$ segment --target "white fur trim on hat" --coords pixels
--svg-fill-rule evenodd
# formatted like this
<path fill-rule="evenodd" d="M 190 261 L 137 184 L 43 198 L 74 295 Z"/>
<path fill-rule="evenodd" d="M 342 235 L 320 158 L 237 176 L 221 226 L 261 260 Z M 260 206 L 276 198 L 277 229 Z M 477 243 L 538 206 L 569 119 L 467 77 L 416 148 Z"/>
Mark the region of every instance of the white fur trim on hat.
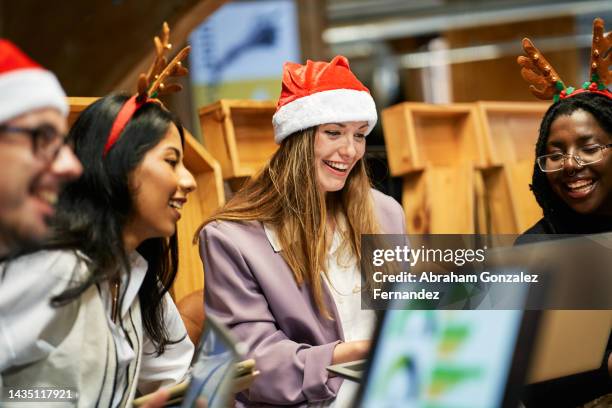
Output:
<path fill-rule="evenodd" d="M 10 119 L 29 111 L 46 107 L 56 108 L 63 116 L 67 116 L 69 110 L 65 94 L 55 75 L 49 71 L 39 68 L 29 68 L 27 69 L 19 69 L 8 73 L 0 74 L 0 123 L 5 122 Z"/>
<path fill-rule="evenodd" d="M 284 105 L 277 110 L 273 117 L 275 141 L 278 145 L 288 136 L 295 132 L 326 123 L 340 123 L 354 121 L 368 121 L 368 127 L 366 135 L 370 133 L 377 121 L 377 114 L 374 100 L 368 92 L 349 89 L 336 89 L 323 91 L 302 97 Z"/>

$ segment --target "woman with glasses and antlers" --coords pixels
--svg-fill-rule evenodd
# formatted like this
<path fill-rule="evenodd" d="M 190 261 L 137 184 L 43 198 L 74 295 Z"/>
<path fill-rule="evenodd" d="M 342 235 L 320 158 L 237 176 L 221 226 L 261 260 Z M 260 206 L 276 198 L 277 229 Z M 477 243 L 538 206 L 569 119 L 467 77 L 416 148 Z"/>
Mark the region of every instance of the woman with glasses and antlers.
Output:
<path fill-rule="evenodd" d="M 519 57 L 522 75 L 531 85 L 532 93 L 542 99 L 554 98 L 555 102 L 547 111 L 541 123 L 539 136 L 536 146 L 536 159 L 531 187 L 538 203 L 543 209 L 543 218 L 525 234 L 554 234 L 571 233 L 586 234 L 612 230 L 612 93 L 607 88 L 612 76 L 609 71 L 612 41 L 610 33 L 604 35 L 603 20 L 595 19 L 590 79 L 581 89 L 566 88 L 555 71 L 528 39 L 524 40 L 523 45 L 528 57 Z"/>
<path fill-rule="evenodd" d="M 604 21 L 598 18 L 593 22 L 593 37 L 589 80 L 579 89 L 565 86 L 559 76 L 529 39 L 523 39 L 523 47 L 527 55 L 518 58 L 522 76 L 529 83 L 532 93 L 540 99 L 553 99 L 554 103 L 546 112 L 542 121 L 536 147 L 536 158 L 531 187 L 535 197 L 543 212 L 543 218 L 518 238 L 517 244 L 554 239 L 550 234 L 590 234 L 612 231 L 612 92 L 607 88 L 612 78 L 609 68 L 612 61 L 612 34 L 604 32 Z M 589 406 L 609 406 L 611 398 L 601 396 L 612 392 L 610 351 L 612 344 L 611 337 L 600 369 L 527 386 L 523 401 L 527 408 L 545 406 L 568 407 L 580 406 L 596 398 Z"/>
<path fill-rule="evenodd" d="M 5 275 L 0 291 L 0 373 L 6 393 L 1 405 L 12 402 L 6 391 L 38 388 L 63 391 L 62 395 L 34 396 L 38 400 L 67 402 L 80 407 L 130 407 L 136 391 L 148 394 L 161 386 L 182 381 L 193 357 L 193 348 L 179 314 L 168 293 L 178 269 L 176 226 L 189 193 L 195 189 L 195 181 L 183 164 L 183 127 L 156 97 L 160 92 L 177 90 L 177 85 L 164 83 L 169 77 L 187 73 L 180 63 L 189 51 L 185 48 L 168 64 L 164 55 L 169 47 L 169 28 L 165 24 L 162 39 L 154 38 L 158 56 L 148 74 L 140 77 L 136 96 L 109 95 L 93 103 L 79 117 L 69 133 L 68 140 L 83 165 L 82 177 L 68 185 L 60 195 L 51 238 L 45 250 L 22 256 L 5 265 Z M 12 399 L 17 402 L 25 396 L 14 394 Z"/>

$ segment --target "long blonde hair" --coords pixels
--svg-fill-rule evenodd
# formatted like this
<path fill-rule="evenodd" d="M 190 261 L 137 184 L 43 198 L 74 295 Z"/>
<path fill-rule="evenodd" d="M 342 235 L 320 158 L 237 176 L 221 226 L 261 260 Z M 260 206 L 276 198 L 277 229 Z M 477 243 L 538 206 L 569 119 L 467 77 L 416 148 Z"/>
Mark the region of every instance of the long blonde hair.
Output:
<path fill-rule="evenodd" d="M 318 189 L 314 153 L 315 127 L 296 133 L 284 139 L 277 151 L 263 169 L 229 200 L 227 204 L 203 223 L 202 227 L 215 220 L 232 221 L 260 221 L 273 227 L 283 249 L 281 255 L 292 271 L 298 285 L 307 284 L 317 307 L 326 317 L 330 317 L 323 298 L 323 291 L 320 273 L 327 274 L 326 265 L 327 246 L 331 237 L 326 236 L 326 222 L 328 213 L 337 219 L 340 214 L 344 215 L 346 222 L 346 238 L 350 249 L 359 262 L 361 258 L 361 234 L 376 234 L 380 230 L 374 211 L 370 190 L 371 185 L 363 158 L 358 161 L 347 178 L 345 186 L 339 191 L 325 194 Z"/>

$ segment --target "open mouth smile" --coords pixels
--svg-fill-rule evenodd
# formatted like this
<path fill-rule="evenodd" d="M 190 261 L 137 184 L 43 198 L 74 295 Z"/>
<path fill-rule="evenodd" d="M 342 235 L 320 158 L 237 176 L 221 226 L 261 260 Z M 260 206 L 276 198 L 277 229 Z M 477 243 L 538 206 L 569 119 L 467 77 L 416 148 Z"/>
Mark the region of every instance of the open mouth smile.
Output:
<path fill-rule="evenodd" d="M 330 168 L 335 172 L 340 172 L 338 173 L 344 174 L 348 172 L 350 166 L 346 163 L 331 161 L 327 160 L 323 160 L 323 162 L 326 166 Z"/>
<path fill-rule="evenodd" d="M 45 187 L 41 186 L 37 186 L 30 189 L 30 196 L 36 204 L 36 211 L 46 217 L 54 216 L 55 211 L 55 205 L 57 204 L 59 195 L 57 189 L 53 188 Z"/>
<path fill-rule="evenodd" d="M 578 199 L 583 198 L 587 196 L 594 190 L 597 185 L 597 181 L 592 179 L 580 179 L 563 183 L 563 187 L 565 191 L 568 196 L 574 199 Z"/>
<path fill-rule="evenodd" d="M 38 191 L 33 193 L 34 196 L 41 201 L 42 201 L 49 205 L 49 206 L 53 206 L 57 203 L 58 199 L 58 195 L 56 191 L 42 190 L 44 191 Z"/>
<path fill-rule="evenodd" d="M 170 207 L 178 210 L 182 209 L 183 206 L 185 202 L 186 201 L 174 199 L 171 199 L 168 204 Z"/>
<path fill-rule="evenodd" d="M 181 216 L 180 212 L 186 202 L 186 198 L 173 198 L 169 200 L 168 205 L 173 211 L 175 215 L 176 219 L 176 221 L 180 220 Z"/>

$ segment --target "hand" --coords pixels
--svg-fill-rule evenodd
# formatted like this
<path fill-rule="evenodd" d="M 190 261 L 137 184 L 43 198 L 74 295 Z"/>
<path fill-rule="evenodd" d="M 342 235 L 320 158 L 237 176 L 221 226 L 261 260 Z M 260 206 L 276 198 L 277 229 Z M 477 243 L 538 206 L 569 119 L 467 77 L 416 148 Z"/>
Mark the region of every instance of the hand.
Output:
<path fill-rule="evenodd" d="M 371 344 L 371 340 L 361 340 L 357 341 L 354 341 L 342 343 L 337 344 L 333 351 L 332 364 L 337 364 L 356 360 L 365 359 L 369 352 Z"/>
<path fill-rule="evenodd" d="M 233 384 L 232 388 L 234 393 L 238 393 L 246 390 L 250 388 L 253 383 L 255 379 L 260 373 L 259 371 L 255 370 L 255 371 L 233 379 Z"/>
<path fill-rule="evenodd" d="M 148 402 L 141 406 L 141 408 L 163 408 L 170 396 L 169 390 L 164 389 L 160 389 L 152 394 Z"/>

